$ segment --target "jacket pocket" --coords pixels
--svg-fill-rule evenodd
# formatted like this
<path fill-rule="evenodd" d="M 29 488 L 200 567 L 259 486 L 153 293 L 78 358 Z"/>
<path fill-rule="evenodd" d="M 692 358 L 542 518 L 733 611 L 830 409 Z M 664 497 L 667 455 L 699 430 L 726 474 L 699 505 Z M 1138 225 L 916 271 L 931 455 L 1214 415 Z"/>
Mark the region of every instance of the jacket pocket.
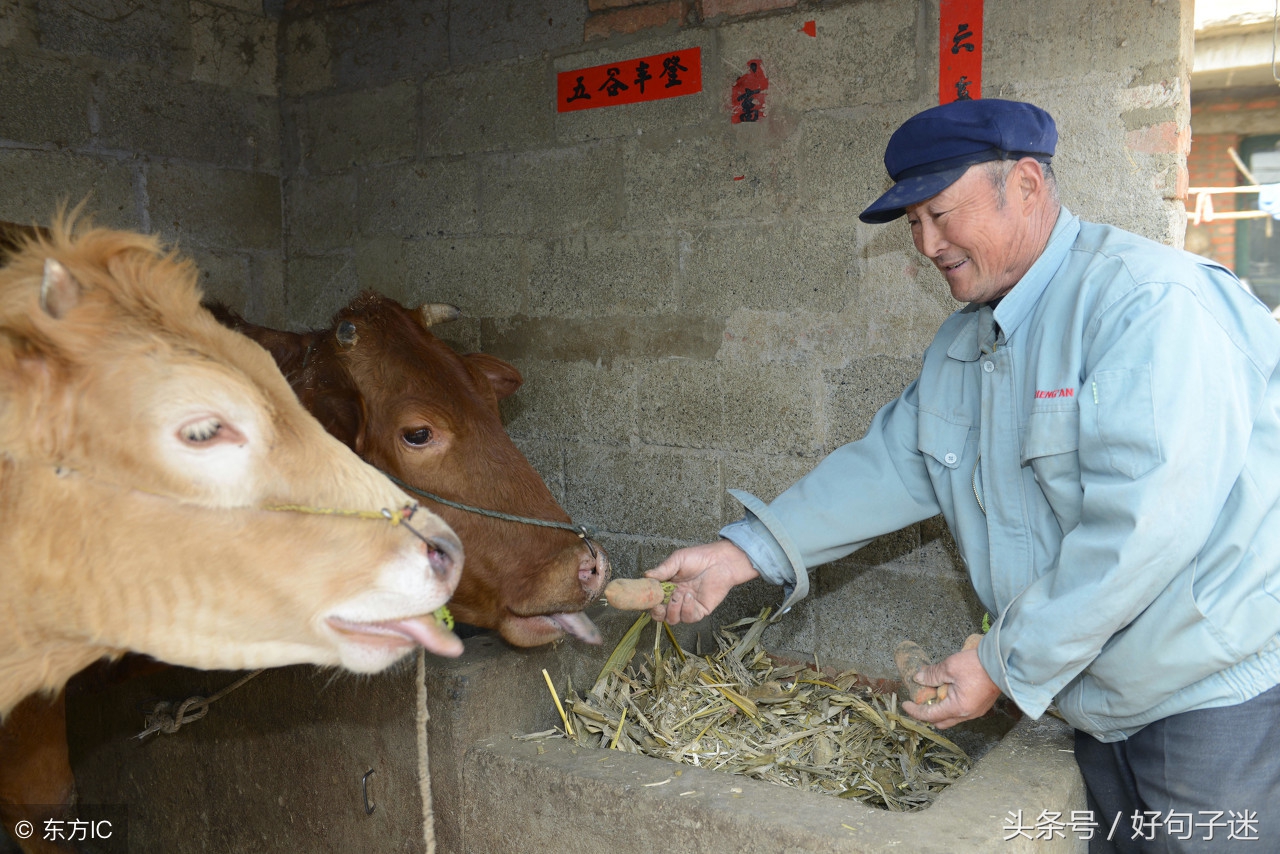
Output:
<path fill-rule="evenodd" d="M 1111 469 L 1134 480 L 1150 471 L 1163 460 L 1155 418 L 1150 365 L 1145 364 L 1131 369 L 1098 372 L 1092 379 L 1092 392 L 1096 405 L 1096 419 L 1099 442 L 1106 451 Z"/>
<path fill-rule="evenodd" d="M 1080 420 L 1078 408 L 1065 410 L 1032 411 L 1029 415 L 1025 431 L 1021 452 L 1021 464 L 1026 465 L 1036 459 L 1048 456 L 1078 452 L 1079 446 Z"/>
<path fill-rule="evenodd" d="M 1047 501 L 1064 535 L 1078 525 L 1081 515 L 1083 494 L 1081 489 L 1079 456 L 1080 436 L 1080 412 L 1074 406 L 1069 409 L 1031 411 L 1024 430 L 1021 451 L 1021 464 L 1031 469 L 1037 485 Z"/>
<path fill-rule="evenodd" d="M 918 416 L 918 449 L 924 454 L 948 469 L 954 470 L 961 464 L 970 430 L 969 425 L 952 422 L 931 413 L 921 411 Z"/>

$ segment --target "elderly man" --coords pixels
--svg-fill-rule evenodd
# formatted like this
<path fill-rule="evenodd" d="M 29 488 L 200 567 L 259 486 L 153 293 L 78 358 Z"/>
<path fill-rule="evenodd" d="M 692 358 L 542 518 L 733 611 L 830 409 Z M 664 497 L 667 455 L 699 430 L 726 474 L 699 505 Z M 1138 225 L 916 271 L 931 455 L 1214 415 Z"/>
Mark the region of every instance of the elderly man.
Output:
<path fill-rule="evenodd" d="M 910 118 L 890 139 L 884 160 L 894 185 L 860 215 L 869 224 L 906 217 L 917 249 L 932 260 L 963 307 L 947 319 L 926 351 L 920 376 L 876 415 L 866 437 L 837 450 L 770 504 L 736 491 L 748 512 L 714 543 L 677 551 L 647 575 L 677 582 L 677 591 L 653 616 L 673 623 L 703 619 L 734 585 L 760 576 L 787 589 L 786 608 L 807 590 L 807 568 L 840 558 L 883 534 L 942 513 L 993 625 L 976 650 L 959 652 L 919 673 L 922 683 L 950 686 L 945 700 L 929 707 L 903 703 L 908 713 L 944 728 L 986 713 L 1002 691 L 1034 718 L 1052 703 L 1077 730 L 1076 751 L 1098 827 L 1091 851 L 1214 850 L 1249 838 L 1280 851 L 1280 553 L 1280 326 L 1225 268 L 1112 227 L 1084 222 L 1060 205 L 1050 161 L 1058 138 L 1052 117 L 1032 104 L 981 99 L 938 106 Z"/>

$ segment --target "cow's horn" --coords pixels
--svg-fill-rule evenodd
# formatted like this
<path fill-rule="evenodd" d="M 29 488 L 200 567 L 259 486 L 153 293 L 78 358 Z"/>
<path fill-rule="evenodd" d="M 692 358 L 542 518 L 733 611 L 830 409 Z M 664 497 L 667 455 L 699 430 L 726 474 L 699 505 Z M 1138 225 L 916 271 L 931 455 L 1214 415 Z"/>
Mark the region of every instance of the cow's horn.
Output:
<path fill-rule="evenodd" d="M 460 309 L 453 305 L 442 303 L 428 303 L 420 306 L 417 310 L 420 314 L 423 324 L 428 328 L 437 324 L 457 320 L 461 315 Z"/>
<path fill-rule="evenodd" d="M 345 348 L 350 348 L 356 345 L 359 336 L 355 324 L 348 320 L 343 320 L 338 324 L 335 335 L 339 345 Z"/>
<path fill-rule="evenodd" d="M 40 293 L 40 307 L 47 315 L 59 320 L 78 304 L 80 297 L 80 286 L 63 265 L 51 258 L 46 258 Z"/>

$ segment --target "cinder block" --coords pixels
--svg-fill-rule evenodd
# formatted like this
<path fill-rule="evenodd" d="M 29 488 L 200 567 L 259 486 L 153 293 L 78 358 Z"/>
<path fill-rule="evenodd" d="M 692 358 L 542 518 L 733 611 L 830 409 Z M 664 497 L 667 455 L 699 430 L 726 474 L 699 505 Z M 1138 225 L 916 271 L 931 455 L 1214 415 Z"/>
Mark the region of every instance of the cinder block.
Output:
<path fill-rule="evenodd" d="M 721 447 L 724 441 L 725 405 L 725 389 L 720 367 L 716 362 L 682 359 L 661 359 L 648 364 L 640 375 L 638 423 L 641 441 L 652 445 L 706 449 Z"/>
<path fill-rule="evenodd" d="M 563 317 L 591 317 L 669 312 L 674 309 L 673 278 L 677 261 L 678 243 L 670 233 L 622 232 L 594 232 L 547 241 L 532 240 L 528 242 L 529 266 L 529 314 Z"/>
<path fill-rule="evenodd" d="M 728 125 L 727 113 L 716 112 L 715 117 L 724 120 L 699 132 L 656 138 L 643 137 L 628 144 L 626 158 L 626 225 L 631 228 L 694 228 L 707 223 L 771 222 L 784 218 L 797 201 L 798 187 L 794 138 L 774 128 L 763 129 Z M 767 145 L 758 137 L 762 132 L 770 135 Z"/>
<path fill-rule="evenodd" d="M 119 228 L 141 228 L 142 218 L 135 201 L 134 186 L 135 178 L 129 167 L 114 159 L 98 158 L 59 151 L 31 151 L 8 149 L 0 151 L 0 185 L 6 189 L 0 195 L 0 219 L 18 222 L 49 223 L 59 204 L 65 204 L 69 208 L 85 200 L 84 213 L 92 215 L 97 224 Z"/>
<path fill-rule="evenodd" d="M 733 450 L 772 454 L 791 454 L 799 456 L 814 456 L 822 450 L 823 434 L 821 413 L 822 399 L 820 375 L 816 367 L 808 364 L 763 363 L 722 364 L 720 372 L 724 385 L 724 410 L 723 445 Z"/>
<path fill-rule="evenodd" d="M 1176 66 L 1182 47 L 1183 3 L 1163 3 L 1150 7 L 1142 0 L 1120 0 L 1114 4 L 1087 0 L 1070 13 L 1039 15 L 1033 9 L 1008 0 L 1002 0 L 997 8 L 988 6 L 985 13 L 987 36 L 983 48 L 984 97 L 993 97 L 991 86 L 1013 84 L 1034 89 L 1044 85 L 1056 85 L 1066 75 L 1076 76 L 1076 88 L 1082 98 L 1096 97 L 1100 90 L 1084 85 L 1082 74 L 1128 75 L 1129 79 L 1115 88 L 1124 88 L 1132 80 L 1136 70 L 1151 63 L 1160 67 L 1151 77 L 1178 77 Z M 1100 15 L 1117 16 L 1109 20 L 1122 20 L 1121 16 L 1141 16 L 1142 26 L 1124 28 L 1081 26 L 1082 22 Z M 1052 46 L 1051 50 L 1028 49 L 1035 44 Z M 998 21 L 999 38 L 992 38 L 994 21 Z"/>
<path fill-rule="evenodd" d="M 274 20 L 261 14 L 260 3 L 256 14 L 246 11 L 236 11 L 192 0 L 190 7 L 190 25 L 192 48 L 192 77 L 196 80 L 274 98 L 278 93 L 276 68 L 277 64 L 277 26 Z"/>
<path fill-rule="evenodd" d="M 532 439 L 553 440 L 563 443 L 586 441 L 619 445 L 625 444 L 636 432 L 635 398 L 636 370 L 630 363 L 622 362 L 609 366 L 580 362 L 560 362 L 537 359 L 510 359 L 499 350 L 486 346 L 485 350 L 515 363 L 526 380 L 518 393 L 502 402 L 503 420 L 510 435 L 522 440 Z M 612 526 L 608 530 L 622 531 L 630 529 Z"/>
<path fill-rule="evenodd" d="M 455 65 L 473 64 L 533 56 L 547 52 L 557 52 L 581 44 L 586 9 L 580 0 L 530 0 L 502 3 L 502 14 L 494 14 L 494 4 L 489 0 L 454 0 L 449 4 L 450 60 Z"/>
<path fill-rule="evenodd" d="M 1120 116 L 1120 105 L 1126 98 L 1118 93 L 1125 90 L 1129 81 L 1118 72 L 1091 71 L 1084 89 L 1057 81 L 1022 88 L 1006 96 L 1037 103 L 1056 118 L 1060 140 L 1053 164 L 1063 204 L 1085 220 L 1106 222 L 1159 241 L 1169 237 L 1169 207 L 1154 177 L 1163 169 L 1174 166 L 1180 157 L 1175 154 L 1145 154 L 1128 150 L 1127 130 Z M 1106 67 L 1106 58 L 1100 58 L 1099 67 Z"/>
<path fill-rule="evenodd" d="M 99 125 L 97 137 L 100 146 L 154 156 L 183 158 L 219 166 L 243 168 L 278 168 L 278 106 L 273 98 L 231 90 L 222 86 L 177 80 L 141 66 L 129 66 L 99 78 L 96 103 Z"/>
<path fill-rule="evenodd" d="M 206 299 L 219 302 L 238 312 L 245 313 L 251 296 L 252 283 L 249 257 L 244 253 L 205 249 L 198 246 L 184 246 L 180 250 L 195 262 L 199 271 L 199 284 Z"/>
<path fill-rule="evenodd" d="M 417 147 L 415 121 L 418 99 L 418 87 L 411 83 L 396 83 L 382 88 L 311 97 L 295 110 L 297 125 L 297 144 L 303 168 L 308 171 L 331 172 L 358 166 L 378 165 L 412 158 Z"/>
<path fill-rule="evenodd" d="M 415 80 L 447 68 L 452 57 L 449 29 L 452 17 L 460 13 L 444 0 L 383 0 L 376 3 L 324 3 L 325 8 L 314 17 L 324 27 L 324 41 L 329 47 L 329 71 L 333 84 L 339 88 L 367 90 L 400 81 Z"/>
<path fill-rule="evenodd" d="M 441 158 L 424 162 L 389 165 L 362 170 L 358 180 L 356 213 L 359 233 L 368 236 L 396 236 L 414 238 L 442 232 L 451 235 L 476 232 L 479 221 L 478 209 L 479 179 L 477 166 L 466 160 L 449 160 Z"/>
<path fill-rule="evenodd" d="M 482 328 L 486 350 L 509 359 L 542 359 L 571 362 L 577 361 L 609 366 L 620 360 L 660 358 L 688 358 L 704 360 L 714 356 L 723 332 L 723 323 L 716 319 L 678 314 L 628 316 L 620 315 L 596 318 L 563 318 L 552 316 L 485 319 Z"/>
<path fill-rule="evenodd" d="M 934 104 L 923 99 L 885 105 L 874 110 L 810 112 L 803 117 L 795 149 L 798 204 L 795 213 L 801 216 L 854 217 L 892 185 L 882 161 L 884 150 L 893 132 L 910 116 Z"/>
<path fill-rule="evenodd" d="M 325 90 L 333 85 L 332 66 L 334 55 L 328 41 L 327 30 L 321 16 L 291 17 L 287 16 L 280 21 L 282 48 L 279 59 L 279 83 L 282 94 L 288 98 Z"/>
<path fill-rule="evenodd" d="M 250 255 L 251 277 L 246 309 L 254 317 L 262 317 L 265 325 L 281 328 L 286 326 L 289 318 L 288 297 L 285 287 L 284 261 L 282 251 L 256 251 Z"/>
<path fill-rule="evenodd" d="M 724 454 L 721 458 L 721 480 L 726 490 L 730 488 L 744 490 L 766 502 L 770 502 L 810 471 L 820 460 L 810 457 L 743 452 Z M 723 496 L 721 521 L 722 525 L 744 518 L 744 507 L 726 491 Z"/>
<path fill-rule="evenodd" d="M 922 354 L 947 316 L 962 305 L 953 299 L 945 281 L 932 263 L 913 247 L 905 220 L 900 220 L 886 225 L 863 225 L 858 232 L 865 259 L 862 275 L 855 282 L 858 313 L 851 316 L 851 332 L 858 344 L 856 355 L 888 354 L 902 356 Z"/>
<path fill-rule="evenodd" d="M 609 230 L 618 226 L 622 213 L 622 156 L 618 145 L 601 143 L 528 153 L 484 158 L 481 179 L 481 227 L 484 232 L 499 234 L 552 235 L 590 230 Z"/>
<path fill-rule="evenodd" d="M 46 50 L 71 54 L 88 54 L 116 62 L 135 62 L 156 70 L 174 71 L 180 77 L 189 72 L 191 68 L 189 23 L 186 0 L 157 0 L 153 2 L 123 7 L 128 13 L 113 12 L 83 4 L 59 2 L 37 2 L 37 17 L 40 47 Z"/>
<path fill-rule="evenodd" d="M 150 204 L 152 226 L 171 239 L 176 238 L 209 247 L 263 249 L 279 251 L 281 247 L 281 205 L 279 177 L 273 174 L 167 163 L 150 165 L 147 176 L 147 192 Z"/>
<path fill-rule="evenodd" d="M 444 236 L 413 240 L 377 237 L 360 239 L 355 246 L 355 256 L 361 287 L 380 291 L 408 305 L 430 302 L 449 302 L 460 308 L 465 320 L 471 320 L 475 348 L 479 347 L 479 318 L 522 314 L 527 311 L 526 278 L 522 239 L 517 238 Z M 458 326 L 455 322 L 445 330 L 450 335 Z"/>
<path fill-rule="evenodd" d="M 357 232 L 356 200 L 357 196 L 357 176 L 353 173 L 321 175 L 294 175 L 284 181 L 284 199 L 290 251 L 319 252 L 351 246 Z"/>
<path fill-rule="evenodd" d="M 765 102 L 765 116 L 773 110 L 807 114 L 811 111 L 865 105 L 886 105 L 927 95 L 931 85 L 936 104 L 936 87 L 927 64 L 920 61 L 919 33 L 923 26 L 919 18 L 930 7 L 884 0 L 828 6 L 792 15 L 779 15 L 720 26 L 722 66 L 735 78 L 748 71 L 747 62 L 759 59 L 764 74 L 772 81 Z M 816 21 L 817 38 L 810 37 L 799 30 L 810 18 Z M 936 36 L 931 34 L 924 56 L 936 51 Z"/>
<path fill-rule="evenodd" d="M 313 329 L 326 326 L 332 316 L 358 294 L 360 290 L 353 261 L 347 253 L 328 255 L 306 255 L 293 252 L 288 259 L 285 270 L 285 289 L 287 296 L 287 315 L 290 329 Z"/>
<path fill-rule="evenodd" d="M 0 48 L 30 49 L 37 47 L 38 35 L 36 0 L 3 0 L 0 4 Z"/>
<path fill-rule="evenodd" d="M 858 265 L 856 231 L 854 224 L 834 221 L 798 222 L 783 220 L 776 222 L 708 227 L 692 233 L 682 245 L 683 261 L 677 281 L 680 308 L 696 315 L 725 316 L 740 308 L 768 311 L 801 312 L 838 312 L 851 305 L 851 279 Z"/>
<path fill-rule="evenodd" d="M 77 148 L 88 142 L 90 135 L 88 110 L 91 84 L 89 73 L 65 58 L 48 59 L 29 55 L 19 56 L 7 53 L 0 57 L 0 77 L 3 81 L 3 106 L 0 110 L 0 139 L 14 142 Z M 0 34 L 4 20 L 0 17 Z"/>
<path fill-rule="evenodd" d="M 875 414 L 882 406 L 898 397 L 910 382 L 919 375 L 921 359 L 911 357 L 873 356 L 856 359 L 842 369 L 824 372 L 823 380 L 826 386 L 827 447 L 831 450 L 864 436 Z"/>
<path fill-rule="evenodd" d="M 548 146 L 552 140 L 555 112 L 549 91 L 545 59 L 533 61 L 511 61 L 449 71 L 432 76 L 423 81 L 422 140 L 423 154 L 428 157 L 490 151 L 516 151 Z"/>
<path fill-rule="evenodd" d="M 566 509 L 573 517 L 607 530 L 627 532 L 646 537 L 680 540 L 702 540 L 712 538 L 718 529 L 721 487 L 715 457 L 709 454 L 645 447 L 634 449 L 588 444 L 569 445 L 566 454 Z"/>

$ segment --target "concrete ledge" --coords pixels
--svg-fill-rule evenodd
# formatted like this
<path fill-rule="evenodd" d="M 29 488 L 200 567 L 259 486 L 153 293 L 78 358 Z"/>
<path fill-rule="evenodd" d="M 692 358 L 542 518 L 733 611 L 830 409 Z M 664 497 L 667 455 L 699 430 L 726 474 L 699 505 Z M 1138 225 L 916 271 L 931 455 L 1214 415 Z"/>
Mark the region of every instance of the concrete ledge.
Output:
<path fill-rule="evenodd" d="M 1023 720 L 958 783 L 946 790 L 929 809 L 916 813 L 893 813 L 839 798 L 803 792 L 741 777 L 613 751 L 581 749 L 559 738 L 530 743 L 496 738 L 468 749 L 463 763 L 466 851 L 472 854 L 513 854 L 545 851 L 624 854 L 666 850 L 697 851 L 701 854 L 777 854 L 781 852 L 864 852 L 891 850 L 921 854 L 952 854 L 1000 852 L 1084 852 L 1087 844 L 1069 830 L 1055 839 L 1012 838 L 1010 813 L 1022 810 L 1023 826 L 1033 826 L 1042 811 L 1056 812 L 1067 822 L 1073 810 L 1085 810 L 1084 789 L 1071 753 L 1071 729 L 1055 719 Z"/>

